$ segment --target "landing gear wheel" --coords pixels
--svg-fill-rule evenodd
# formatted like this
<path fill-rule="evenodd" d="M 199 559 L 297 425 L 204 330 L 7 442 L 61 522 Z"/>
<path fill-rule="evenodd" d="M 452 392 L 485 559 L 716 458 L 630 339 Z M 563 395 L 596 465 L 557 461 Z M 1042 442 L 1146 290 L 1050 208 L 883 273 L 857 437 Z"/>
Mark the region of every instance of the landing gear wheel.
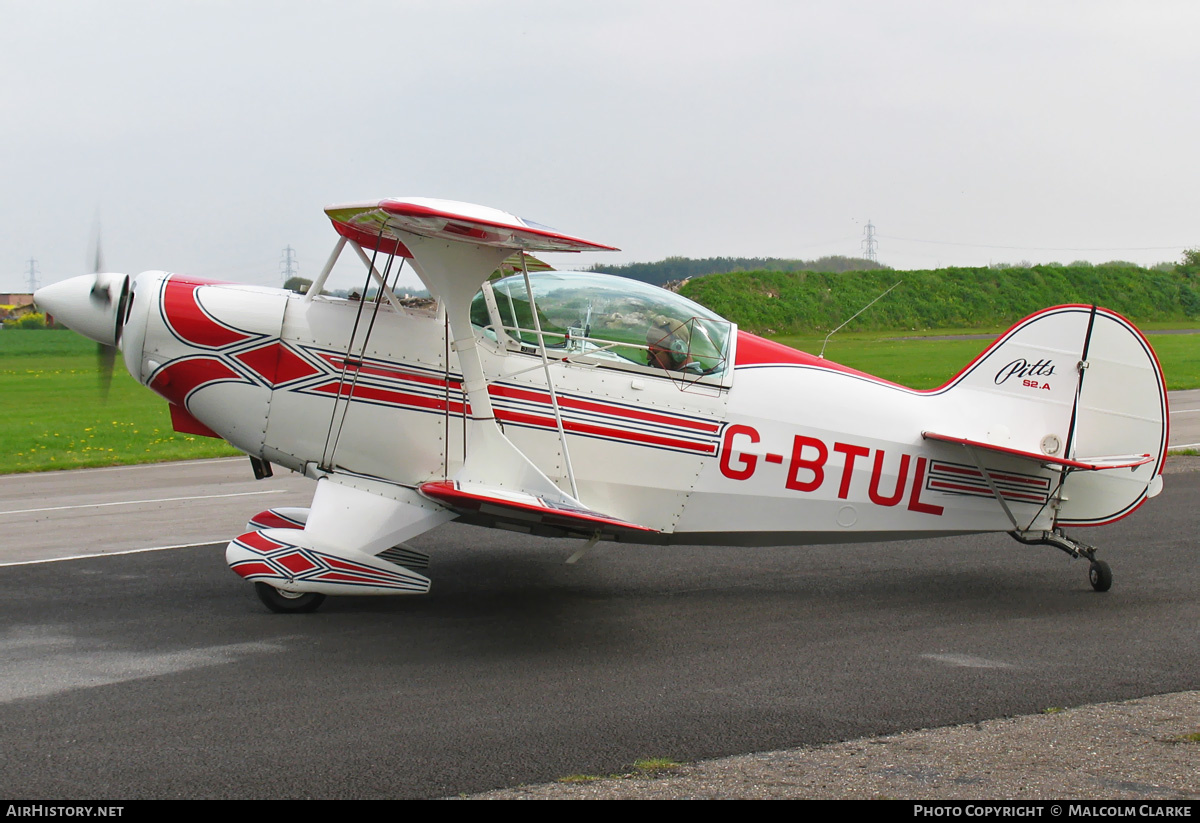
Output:
<path fill-rule="evenodd" d="M 326 600 L 326 595 L 318 593 L 294 593 L 281 590 L 263 582 L 254 582 L 256 594 L 265 606 L 272 611 L 278 613 L 307 613 L 315 611 Z"/>
<path fill-rule="evenodd" d="M 1112 572 L 1108 564 L 1103 561 L 1093 560 L 1090 565 L 1089 572 L 1089 580 L 1094 590 L 1098 592 L 1106 592 L 1111 588 L 1113 580 Z"/>

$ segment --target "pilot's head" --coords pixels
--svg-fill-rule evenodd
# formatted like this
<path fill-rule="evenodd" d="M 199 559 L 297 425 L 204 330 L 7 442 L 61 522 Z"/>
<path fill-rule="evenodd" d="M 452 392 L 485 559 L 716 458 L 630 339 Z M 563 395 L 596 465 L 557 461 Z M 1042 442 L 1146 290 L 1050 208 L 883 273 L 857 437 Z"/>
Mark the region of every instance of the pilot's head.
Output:
<path fill-rule="evenodd" d="M 685 323 L 659 315 L 654 320 L 646 335 L 648 350 L 647 363 L 651 366 L 656 366 L 670 370 L 678 370 L 686 364 L 688 357 L 688 329 Z"/>

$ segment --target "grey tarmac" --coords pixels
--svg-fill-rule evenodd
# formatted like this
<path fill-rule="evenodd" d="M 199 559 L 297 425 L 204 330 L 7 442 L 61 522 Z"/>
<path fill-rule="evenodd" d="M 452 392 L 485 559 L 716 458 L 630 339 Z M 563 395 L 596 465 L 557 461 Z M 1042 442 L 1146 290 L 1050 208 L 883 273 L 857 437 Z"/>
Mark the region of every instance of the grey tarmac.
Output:
<path fill-rule="evenodd" d="M 558 781 L 480 793 L 458 799 L 497 800 L 580 799 L 790 799 L 1035 800 L 1200 800 L 1200 690 L 1068 708 L 1048 707 L 1042 713 L 866 738 L 825 745 L 743 755 L 646 770 L 632 769 L 616 775 L 569 775 Z M 1168 474 L 1200 471 L 1200 457 L 1173 457 L 1168 464 Z"/>
<path fill-rule="evenodd" d="M 413 542 L 434 554 L 434 592 L 423 598 L 331 599 L 318 615 L 267 615 L 221 560 L 222 545 L 261 507 L 306 504 L 312 484 L 290 474 L 255 483 L 244 460 L 0 477 L 1 569 L 0 666 L 0 796 L 52 798 L 219 797 L 445 797 L 517 785 L 504 796 L 831 797 L 1195 797 L 1200 746 L 1183 740 L 1200 731 L 1200 609 L 1195 550 L 1200 457 L 1172 457 L 1164 495 L 1127 520 L 1089 533 L 1117 574 L 1113 592 L 1097 596 L 1086 584 L 1086 565 L 994 536 L 856 547 L 744 550 L 599 546 L 580 565 L 564 565 L 574 546 L 451 525 Z M 684 761 L 677 774 L 569 785 L 555 778 L 620 773 L 643 756 Z"/>

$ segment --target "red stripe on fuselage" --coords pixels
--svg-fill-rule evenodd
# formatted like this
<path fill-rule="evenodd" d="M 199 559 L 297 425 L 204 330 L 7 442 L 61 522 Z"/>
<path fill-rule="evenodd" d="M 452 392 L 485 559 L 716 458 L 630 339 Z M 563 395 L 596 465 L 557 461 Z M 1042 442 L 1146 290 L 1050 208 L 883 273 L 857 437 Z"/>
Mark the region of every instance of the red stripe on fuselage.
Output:
<path fill-rule="evenodd" d="M 599 436 L 634 443 L 680 449 L 708 454 L 716 454 L 716 443 L 699 443 L 607 427 L 564 420 L 563 427 L 565 431 L 580 434 Z M 538 428 L 557 429 L 557 423 L 554 418 L 496 409 L 496 416 L 499 421 L 533 426 Z"/>
<path fill-rule="evenodd" d="M 1037 485 L 1049 488 L 1050 481 L 1048 478 L 1037 478 L 1013 475 L 990 469 L 989 474 L 993 479 Z M 931 471 L 942 471 L 956 473 L 983 479 L 982 474 L 976 469 L 936 462 L 931 466 Z"/>
<path fill-rule="evenodd" d="M 449 379 L 406 370 L 401 367 L 390 367 L 347 359 L 344 355 L 339 355 L 319 352 L 319 356 L 339 371 L 345 368 L 348 373 L 357 372 L 361 374 L 410 381 L 440 387 L 448 387 L 455 390 L 459 390 L 461 386 L 461 380 Z"/>
<path fill-rule="evenodd" d="M 975 494 L 979 496 L 994 497 L 990 489 L 973 486 L 967 486 L 939 480 L 931 479 L 929 483 L 929 489 L 955 491 Z M 1006 499 L 1022 500 L 1041 503 L 1045 501 L 1045 496 L 1039 496 L 1015 491 L 1001 490 L 1001 495 Z"/>
<path fill-rule="evenodd" d="M 706 433 L 715 434 L 720 428 L 714 423 L 672 416 L 559 395 L 558 402 L 561 407 L 604 414 L 657 424 L 689 428 Z M 489 394 L 493 396 L 539 403 L 547 405 L 551 404 L 551 398 L 546 392 L 523 389 L 508 386 L 490 385 Z"/>
<path fill-rule="evenodd" d="M 447 404 L 444 398 L 429 397 L 359 384 L 355 386 L 345 383 L 330 383 L 311 390 L 331 395 L 348 396 L 358 400 L 382 402 L 387 404 L 440 411 L 446 411 Z M 451 413 L 460 414 L 464 412 L 463 403 L 451 401 L 448 408 Z"/>

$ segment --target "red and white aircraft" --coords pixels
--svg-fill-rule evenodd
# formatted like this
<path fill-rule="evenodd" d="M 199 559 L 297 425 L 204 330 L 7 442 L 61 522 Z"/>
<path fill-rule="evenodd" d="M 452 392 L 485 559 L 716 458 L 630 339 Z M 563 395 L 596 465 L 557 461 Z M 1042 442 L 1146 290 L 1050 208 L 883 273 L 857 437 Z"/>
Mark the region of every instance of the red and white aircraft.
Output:
<path fill-rule="evenodd" d="M 414 594 L 428 591 L 427 557 L 404 542 L 451 519 L 543 535 L 652 544 L 782 545 L 905 539 L 995 531 L 1089 559 L 1091 585 L 1107 591 L 1112 573 L 1091 546 L 1063 533 L 1063 527 L 1099 525 L 1124 517 L 1159 491 L 1167 441 L 1167 397 L 1160 367 L 1145 337 L 1122 316 L 1090 305 L 1047 308 L 1016 324 L 946 385 L 918 392 L 754 336 L 677 294 L 634 281 L 594 273 L 531 271 L 527 253 L 611 249 L 492 209 L 452 201 L 400 198 L 326 209 L 339 238 L 327 265 L 305 295 L 161 272 L 83 275 L 38 290 L 37 304 L 68 326 L 104 344 L 120 347 L 130 374 L 168 400 L 177 430 L 220 436 L 250 455 L 260 477 L 275 463 L 317 480 L 311 508 L 262 511 L 227 548 L 227 561 L 275 611 L 311 611 L 329 594 Z M 330 269 L 348 244 L 366 264 L 365 300 L 322 295 Z M 411 266 L 438 301 L 418 309 L 398 300 L 391 287 L 404 264 Z M 504 266 L 515 275 L 488 280 Z"/>

